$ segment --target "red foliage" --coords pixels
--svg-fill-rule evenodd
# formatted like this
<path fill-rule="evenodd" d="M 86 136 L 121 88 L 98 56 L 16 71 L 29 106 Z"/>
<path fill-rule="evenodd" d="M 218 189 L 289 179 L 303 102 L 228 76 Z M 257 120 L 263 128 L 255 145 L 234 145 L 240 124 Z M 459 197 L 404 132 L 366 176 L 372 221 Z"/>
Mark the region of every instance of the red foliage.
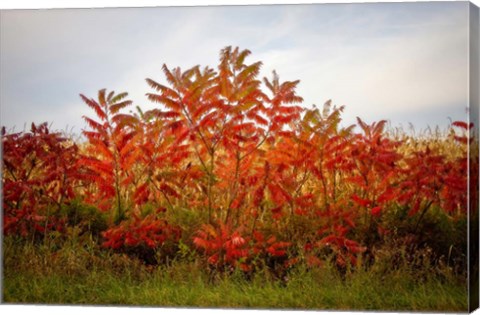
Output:
<path fill-rule="evenodd" d="M 254 231 L 246 236 L 242 227 L 234 229 L 220 222 L 216 227 L 212 225 L 204 225 L 197 233 L 193 240 L 195 246 L 206 254 L 208 264 L 212 267 L 219 271 L 226 271 L 236 267 L 240 268 L 244 271 L 250 271 L 254 269 L 254 260 L 260 257 L 264 259 L 268 257 L 287 257 L 287 249 L 292 244 L 288 242 L 277 241 L 275 236 L 266 237 L 258 231 Z"/>
<path fill-rule="evenodd" d="M 163 66 L 164 83 L 146 79 L 153 91 L 146 96 L 160 107 L 146 112 L 126 113 L 132 102 L 126 99 L 127 93 L 99 91 L 97 99 L 80 96 L 97 118 L 84 117 L 89 129 L 82 132 L 87 141 L 80 157 L 78 147 L 57 133 L 50 133 L 46 124 L 32 127 L 31 133 L 2 134 L 3 154 L 4 233 L 28 234 L 60 228 L 61 220 L 52 217 L 50 212 L 77 197 L 111 213 L 110 227 L 104 234 L 106 248 L 121 249 L 142 246 L 156 250 L 166 242 L 179 240 L 180 230 L 162 219 L 179 209 L 187 209 L 206 219 L 193 238 L 194 246 L 205 255 L 207 263 L 220 271 L 238 267 L 251 271 L 255 258 L 289 258 L 288 252 L 305 251 L 307 261 L 316 266 L 321 260 L 320 251 L 332 251 L 339 266 L 356 263 L 356 258 L 390 231 L 386 224 L 391 209 L 399 209 L 420 222 L 432 205 L 444 211 L 451 217 L 466 215 L 468 171 L 475 171 L 469 185 L 478 188 L 478 163 L 468 159 L 468 150 L 474 143 L 473 124 L 454 122 L 448 140 L 455 148 L 456 155 L 444 153 L 442 147 L 411 144 L 408 139 L 396 140 L 385 132 L 386 120 L 367 124 L 358 117 L 356 126 L 341 127 L 341 117 L 344 107 L 333 107 L 330 100 L 320 109 L 305 109 L 297 105 L 303 101 L 295 92 L 300 81 L 281 82 L 275 71 L 271 79 L 259 79 L 261 62 L 245 63 L 250 51 L 227 47 L 221 51 L 217 69 L 195 67 L 185 70 Z M 157 213 L 141 218 L 131 209 L 157 209 Z M 278 241 L 276 237 L 286 239 L 290 242 Z"/>
<path fill-rule="evenodd" d="M 96 188 L 88 192 L 86 201 L 97 206 L 104 211 L 110 211 L 115 204 L 116 212 L 112 214 L 112 218 L 116 223 L 125 218 L 125 188 L 135 179 L 131 168 L 138 159 L 139 153 L 137 149 L 137 138 L 135 130 L 139 120 L 132 115 L 120 113 L 121 110 L 131 105 L 132 101 L 126 100 L 127 92 L 116 95 L 113 91 L 107 94 L 105 89 L 98 91 L 98 101 L 81 95 L 82 100 L 93 110 L 99 120 L 97 121 L 85 116 L 83 117 L 92 131 L 83 130 L 83 134 L 86 136 L 89 145 L 86 150 L 86 154 L 79 160 L 77 165 L 85 169 L 84 176 L 95 184 Z"/>
<path fill-rule="evenodd" d="M 193 239 L 193 243 L 197 248 L 202 249 L 207 256 L 207 262 L 216 269 L 224 271 L 228 267 L 235 267 L 243 257 L 245 260 L 249 254 L 249 249 L 247 239 L 241 232 L 241 227 L 232 231 L 232 228 L 220 222 L 217 227 L 210 225 L 204 225 Z"/>
<path fill-rule="evenodd" d="M 33 124 L 29 133 L 19 133 L 7 134 L 3 129 L 2 134 L 3 156 L 2 165 L 4 224 L 4 234 L 10 234 L 15 233 L 24 236 L 37 232 L 41 234 L 53 229 L 61 230 L 62 221 L 58 215 L 53 215 L 60 210 L 62 205 L 75 198 L 74 188 L 79 182 L 81 177 L 75 165 L 78 158 L 78 147 L 69 140 L 58 133 L 51 133 L 46 123 L 37 126 Z"/>
<path fill-rule="evenodd" d="M 149 215 L 143 218 L 141 218 L 133 214 L 131 219 L 122 222 L 118 225 L 114 226 L 102 233 L 105 240 L 102 245 L 107 248 L 118 249 L 132 247 L 145 246 L 154 249 L 161 247 L 165 242 L 169 241 L 175 243 L 179 241 L 181 234 L 180 228 L 169 225 L 167 221 L 158 218 L 154 215 Z"/>

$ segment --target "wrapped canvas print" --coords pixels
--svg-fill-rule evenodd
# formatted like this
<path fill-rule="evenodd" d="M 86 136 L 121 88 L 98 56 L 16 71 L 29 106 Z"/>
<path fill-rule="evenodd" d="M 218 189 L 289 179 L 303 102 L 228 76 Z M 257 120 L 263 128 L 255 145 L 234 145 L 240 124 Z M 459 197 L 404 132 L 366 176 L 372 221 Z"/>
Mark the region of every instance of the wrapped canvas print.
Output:
<path fill-rule="evenodd" d="M 478 131 L 479 113 L 479 8 L 470 2 L 418 2 L 412 3 L 315 4 L 10 10 L 0 11 L 0 56 L 2 255 L 2 304 L 174 307 L 178 308 L 365 311 L 470 312 L 479 307 Z"/>

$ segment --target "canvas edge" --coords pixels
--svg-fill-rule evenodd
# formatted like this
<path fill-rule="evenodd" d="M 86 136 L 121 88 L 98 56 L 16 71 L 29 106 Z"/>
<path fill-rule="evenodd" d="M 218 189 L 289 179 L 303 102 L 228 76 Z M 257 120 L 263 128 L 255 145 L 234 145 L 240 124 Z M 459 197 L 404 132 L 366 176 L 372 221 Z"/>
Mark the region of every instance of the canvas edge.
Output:
<path fill-rule="evenodd" d="M 4 304 L 4 286 L 3 282 L 4 276 L 4 261 L 3 240 L 4 236 L 3 235 L 3 212 L 4 214 L 3 207 L 3 179 L 0 183 L 0 242 L 0 304 Z M 3 19 L 5 10 L 0 8 L 0 37 L 3 36 L 2 31 L 4 24 Z M 3 140 L 0 144 L 0 156 L 3 160 Z M 3 163 L 0 163 L 0 174 L 3 174 Z M 1 68 L 0 70 L 0 82 L 3 78 Z M 2 115 L 2 111 L 0 107 L 0 116 Z M 1 54 L 0 58 L 2 58 Z M 1 90 L 0 93 L 1 95 Z"/>
<path fill-rule="evenodd" d="M 468 205 L 469 209 L 468 218 L 468 229 L 467 233 L 468 237 L 468 311 L 472 312 L 479 307 L 479 225 L 478 209 L 479 205 L 478 198 L 478 183 L 474 180 L 478 181 L 478 176 L 472 175 L 472 163 L 478 163 L 478 145 L 470 145 L 468 153 L 469 154 L 468 161 L 469 178 L 468 189 Z M 479 21 L 479 8 L 474 4 L 470 2 L 469 7 L 469 55 L 468 59 L 469 73 L 468 83 L 469 97 L 469 122 L 474 124 L 474 141 L 478 141 L 479 107 L 479 101 L 480 97 L 479 92 L 479 74 L 480 70 L 479 65 L 479 48 L 480 34 L 479 30 L 480 26 Z"/>

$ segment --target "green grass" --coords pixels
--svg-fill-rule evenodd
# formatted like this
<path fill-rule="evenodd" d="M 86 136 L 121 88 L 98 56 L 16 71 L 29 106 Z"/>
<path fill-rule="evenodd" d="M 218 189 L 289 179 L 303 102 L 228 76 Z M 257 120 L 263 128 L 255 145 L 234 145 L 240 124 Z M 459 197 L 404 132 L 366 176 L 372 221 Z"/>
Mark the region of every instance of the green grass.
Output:
<path fill-rule="evenodd" d="M 467 304 L 466 286 L 455 277 L 432 275 L 421 280 L 416 275 L 404 270 L 380 274 L 371 270 L 348 273 L 344 281 L 335 270 L 327 266 L 311 270 L 300 267 L 291 272 L 288 283 L 271 280 L 267 274 L 258 274 L 249 282 L 239 273 L 211 281 L 208 274 L 194 261 L 172 262 L 169 267 L 148 268 L 123 256 L 106 253 L 93 253 L 91 248 L 63 249 L 53 254 L 44 248 L 29 245 L 21 247 L 7 243 L 4 257 L 3 302 L 8 303 L 115 305 L 128 305 L 224 308 L 348 310 L 392 310 L 460 312 L 466 310 Z"/>

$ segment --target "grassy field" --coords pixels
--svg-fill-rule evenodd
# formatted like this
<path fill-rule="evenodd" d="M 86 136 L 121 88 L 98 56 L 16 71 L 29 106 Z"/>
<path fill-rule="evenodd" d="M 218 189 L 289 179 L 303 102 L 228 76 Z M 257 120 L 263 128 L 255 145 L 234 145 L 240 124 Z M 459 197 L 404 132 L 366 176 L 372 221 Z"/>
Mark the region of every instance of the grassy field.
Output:
<path fill-rule="evenodd" d="M 308 270 L 301 266 L 292 270 L 286 282 L 273 279 L 268 273 L 258 273 L 252 280 L 246 280 L 239 271 L 226 276 L 212 277 L 200 268 L 197 261 L 173 261 L 168 266 L 148 267 L 125 256 L 105 253 L 100 256 L 87 248 L 64 248 L 53 254 L 44 247 L 25 245 L 21 247 L 7 240 L 5 244 L 3 294 L 5 303 L 120 305 L 183 307 L 281 309 L 337 310 L 391 310 L 459 312 L 467 310 L 466 286 L 447 270 L 410 270 L 407 265 L 395 271 L 381 272 L 379 268 L 349 272 L 343 277 L 334 269 L 327 266 Z"/>

